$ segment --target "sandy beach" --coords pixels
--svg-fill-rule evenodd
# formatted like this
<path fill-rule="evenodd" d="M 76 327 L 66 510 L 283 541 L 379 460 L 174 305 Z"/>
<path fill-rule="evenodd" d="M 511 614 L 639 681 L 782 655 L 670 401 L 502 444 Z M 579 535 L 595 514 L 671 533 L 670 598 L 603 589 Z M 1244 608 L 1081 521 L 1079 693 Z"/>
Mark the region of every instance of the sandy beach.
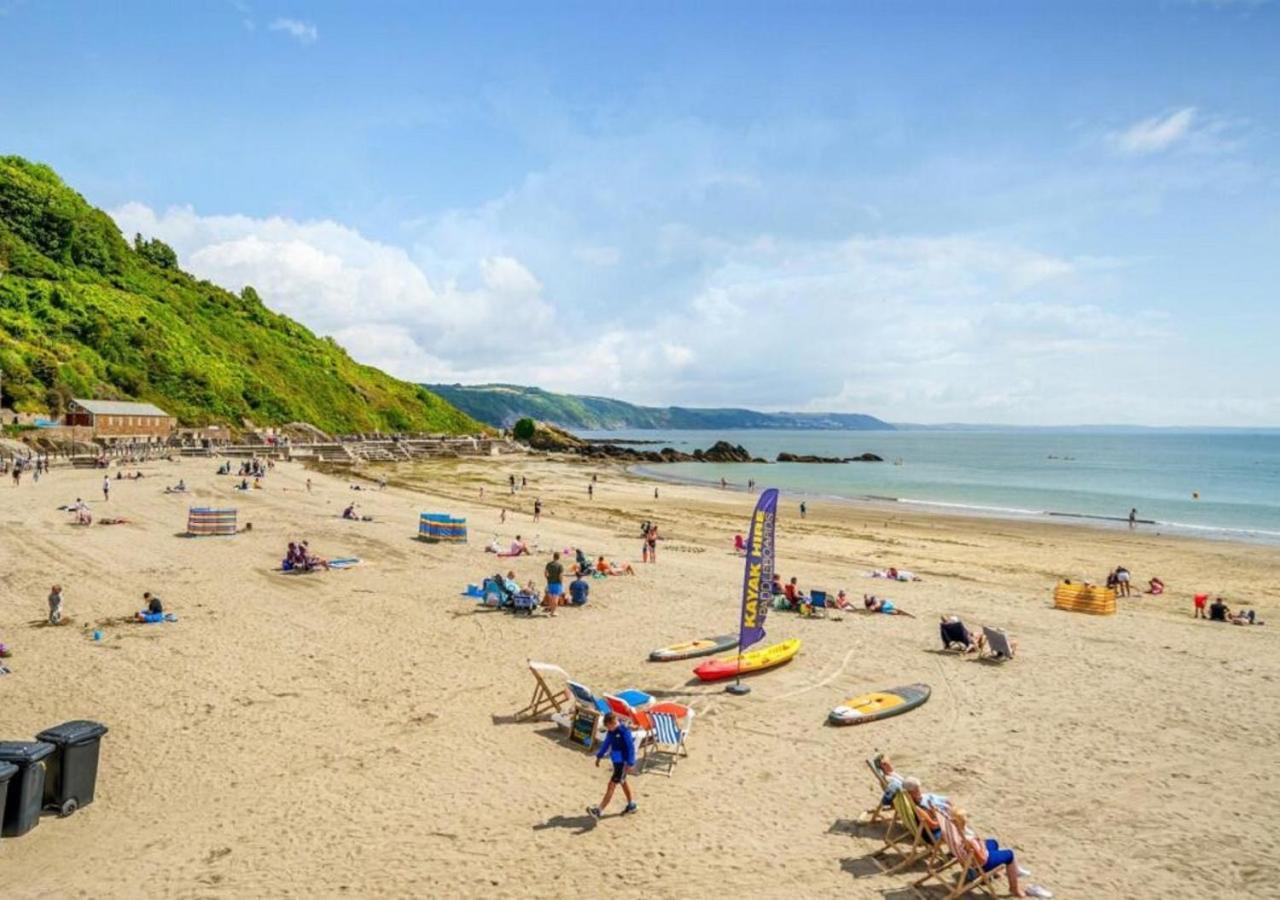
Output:
<path fill-rule="evenodd" d="M 1280 636 L 1280 549 L 1066 525 L 928 516 L 811 501 L 805 521 L 785 498 L 778 531 L 779 573 L 806 588 L 885 594 L 918 618 L 855 614 L 822 621 L 771 613 L 768 639 L 802 638 L 803 650 L 789 665 L 753 678 L 746 698 L 692 680 L 692 663 L 649 664 L 649 649 L 735 628 L 742 572 L 731 538 L 745 527 L 752 499 L 742 492 L 653 484 L 604 465 L 506 458 L 387 468 L 388 488 L 351 491 L 352 478 L 279 463 L 260 490 L 240 493 L 210 459 L 145 464 L 143 480 L 114 482 L 110 502 L 101 502 L 101 471 L 55 471 L 36 485 L 0 486 L 0 639 L 15 650 L 0 684 L 0 739 L 23 739 L 64 720 L 87 717 L 107 724 L 96 802 L 68 819 L 46 818 L 26 837 L 0 840 L 0 892 L 6 897 L 320 897 L 666 895 L 906 897 L 919 869 L 885 876 L 871 859 L 881 831 L 856 822 L 878 796 L 863 760 L 877 750 L 967 809 L 980 832 L 1013 847 L 1033 878 L 1063 898 L 1279 896 L 1272 814 L 1280 802 Z M 633 687 L 693 705 L 697 722 L 671 777 L 645 771 L 633 778 L 640 812 L 593 822 L 583 810 L 599 800 L 608 775 L 549 723 L 512 722 L 533 687 L 526 659 L 552 662 L 600 692 Z M 518 532 L 541 550 L 512 564 L 521 581 L 540 577 L 551 550 L 574 547 L 636 565 L 638 575 L 594 581 L 588 606 L 530 620 L 479 608 L 459 592 L 508 564 L 483 552 L 493 535 L 508 543 Z M 1050 591 L 1059 577 L 1100 581 L 1117 563 L 1168 585 L 1164 597 L 1134 596 L 1111 618 L 1052 610 Z M 826 712 L 852 694 L 915 682 L 931 684 L 933 699 L 910 714 L 855 728 L 826 727 Z M 1005 628 L 1019 641 L 1019 657 L 1003 666 L 937 653 L 941 613 Z M 189 505 L 233 505 L 253 530 L 229 538 L 182 537 Z M 358 568 L 297 576 L 276 572 L 287 541 L 304 538 L 324 557 L 360 556 Z M 1267 627 L 1236 627 L 1191 619 L 1191 595 L 1202 590 L 1258 610 Z M 419 511 L 448 512 L 469 519 L 467 546 L 428 545 L 415 540 Z M 130 524 L 78 528 L 57 507 L 81 496 Z M 124 624 L 149 589 L 179 618 L 163 625 Z M 657 565 L 640 565 L 639 523 L 655 519 L 663 535 Z M 42 626 L 51 583 L 62 583 L 71 626 Z M 891 564 L 918 573 L 923 582 L 890 585 L 862 574 Z M 374 522 L 343 521 L 338 514 L 353 499 Z M 508 495 L 507 475 L 530 480 L 519 496 Z M 181 477 L 192 490 L 186 496 L 162 492 Z M 530 521 L 534 497 L 545 504 L 541 523 Z"/>

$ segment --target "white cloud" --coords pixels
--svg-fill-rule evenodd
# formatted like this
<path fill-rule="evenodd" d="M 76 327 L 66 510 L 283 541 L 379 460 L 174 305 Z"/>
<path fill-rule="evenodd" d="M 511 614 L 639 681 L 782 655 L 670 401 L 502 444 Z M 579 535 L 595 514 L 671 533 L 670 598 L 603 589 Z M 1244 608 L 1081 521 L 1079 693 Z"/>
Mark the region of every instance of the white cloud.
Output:
<path fill-rule="evenodd" d="M 1173 322 L 1153 310 L 1116 310 L 1117 260 L 1053 255 L 1015 242 L 974 235 L 879 237 L 856 235 L 833 241 L 758 236 L 736 242 L 677 228 L 706 254 L 687 292 L 662 303 L 628 298 L 588 309 L 576 295 L 552 296 L 536 269 L 513 253 L 493 252 L 491 237 L 477 256 L 416 256 L 334 222 L 200 215 L 187 206 L 158 212 L 134 202 L 112 212 L 123 232 L 157 236 L 175 246 L 184 268 L 229 288 L 253 284 L 268 305 L 339 341 L 357 359 L 413 381 L 506 381 L 658 404 L 753 406 L 757 408 L 862 411 L 897 420 L 1041 422 L 1167 420 L 1168 396 L 1186 397 L 1188 410 L 1216 388 L 1178 362 L 1188 349 Z M 1259 415 L 1280 413 L 1276 401 L 1239 397 L 1233 407 Z"/>
<path fill-rule="evenodd" d="M 1191 132 L 1197 113 L 1195 107 L 1184 107 L 1167 114 L 1150 117 L 1135 123 L 1128 128 L 1111 136 L 1114 145 L 1125 154 L 1142 155 L 1161 152 L 1187 137 Z"/>
<path fill-rule="evenodd" d="M 286 17 L 279 17 L 270 23 L 269 30 L 283 32 L 303 44 L 315 43 L 318 38 L 318 29 L 313 23 Z"/>

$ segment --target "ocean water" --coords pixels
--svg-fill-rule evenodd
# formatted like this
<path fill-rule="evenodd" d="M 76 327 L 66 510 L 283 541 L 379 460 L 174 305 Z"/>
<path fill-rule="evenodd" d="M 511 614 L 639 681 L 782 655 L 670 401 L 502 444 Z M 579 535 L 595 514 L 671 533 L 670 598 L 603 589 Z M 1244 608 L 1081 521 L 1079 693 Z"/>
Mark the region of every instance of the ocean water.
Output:
<path fill-rule="evenodd" d="M 1022 432 L 978 431 L 750 431 L 629 431 L 584 433 L 584 437 L 653 441 L 687 451 L 723 440 L 742 445 L 754 455 L 771 460 L 781 451 L 824 456 L 854 456 L 868 451 L 884 457 L 884 463 L 816 464 L 674 464 L 641 466 L 638 470 L 662 478 L 718 484 L 722 476 L 738 488 L 755 478 L 757 488 L 778 487 L 795 502 L 807 497 L 811 507 L 820 498 L 870 499 L 990 515 L 1051 518 L 1051 514 L 1122 527 L 1131 507 L 1137 509 L 1139 519 L 1156 522 L 1143 528 L 1280 544 L 1280 432 L 1173 432 L 1110 433 L 1073 430 Z"/>

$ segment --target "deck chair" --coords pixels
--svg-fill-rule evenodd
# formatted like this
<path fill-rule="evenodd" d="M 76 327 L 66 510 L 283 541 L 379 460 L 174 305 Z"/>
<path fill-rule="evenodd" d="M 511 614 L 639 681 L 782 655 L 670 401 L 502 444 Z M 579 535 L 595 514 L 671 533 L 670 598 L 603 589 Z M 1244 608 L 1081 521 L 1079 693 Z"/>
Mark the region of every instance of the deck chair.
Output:
<path fill-rule="evenodd" d="M 824 591 L 812 590 L 809 596 L 810 615 L 814 617 L 826 617 L 828 613 L 827 593 Z"/>
<path fill-rule="evenodd" d="M 894 794 L 892 804 L 897 828 L 891 826 L 886 834 L 884 846 L 873 854 L 876 858 L 887 853 L 897 853 L 901 858 L 898 863 L 884 870 L 887 873 L 895 872 L 909 865 L 933 851 L 932 845 L 924 840 L 921 833 L 922 825 L 915 812 L 914 803 L 904 790 L 899 790 Z"/>
<path fill-rule="evenodd" d="M 528 667 L 535 681 L 532 697 L 528 705 L 515 713 L 516 720 L 536 718 L 546 712 L 553 710 L 557 713 L 565 712 L 564 706 L 569 704 L 570 694 L 567 688 L 554 689 L 548 680 L 553 681 L 557 684 L 567 684 L 569 680 L 567 672 L 555 665 L 528 660 Z"/>
<path fill-rule="evenodd" d="M 1005 661 L 1013 658 L 1015 654 L 1012 644 L 1006 632 L 1000 629 L 983 626 L 984 642 L 983 657 L 987 658 Z"/>
<path fill-rule="evenodd" d="M 584 685 L 568 680 L 568 688 L 578 705 L 596 709 L 603 714 L 611 711 L 609 705 L 605 700 L 594 695 L 592 691 Z M 641 691 L 630 689 L 618 692 L 613 695 L 635 709 L 645 709 L 653 703 L 653 697 Z"/>
<path fill-rule="evenodd" d="M 669 761 L 665 775 L 670 776 L 679 755 L 688 755 L 685 742 L 693 723 L 693 710 L 688 710 L 689 714 L 682 729 L 675 715 L 663 712 L 653 712 L 649 717 L 653 727 L 653 737 L 646 746 L 646 758 L 655 753 L 666 755 Z"/>
<path fill-rule="evenodd" d="M 892 810 L 892 805 L 886 806 L 883 802 L 883 797 L 888 788 L 888 780 L 876 763 L 877 757 L 868 757 L 865 762 L 873 775 L 878 786 L 877 800 L 876 805 L 868 809 L 865 814 L 869 816 L 867 824 L 873 824 L 877 822 L 885 815 L 886 811 Z"/>
<path fill-rule="evenodd" d="M 636 748 L 642 748 L 652 739 L 654 732 L 654 727 L 651 716 L 647 712 L 637 709 L 618 696 L 608 695 L 604 698 L 608 710 L 612 712 L 625 722 L 631 729 Z"/>
<path fill-rule="evenodd" d="M 950 892 L 947 896 L 947 900 L 953 900 L 964 895 L 977 888 L 981 888 L 994 900 L 996 895 L 992 882 L 998 873 L 998 869 L 984 872 L 977 860 L 977 855 L 973 848 L 965 841 L 958 828 L 948 815 L 940 812 L 939 816 L 943 834 L 943 839 L 955 861 L 959 863 L 959 872 Z"/>
<path fill-rule="evenodd" d="M 530 616 L 535 612 L 539 604 L 539 599 L 532 595 L 522 592 L 515 594 L 512 600 L 512 609 L 517 614 L 524 614 Z"/>

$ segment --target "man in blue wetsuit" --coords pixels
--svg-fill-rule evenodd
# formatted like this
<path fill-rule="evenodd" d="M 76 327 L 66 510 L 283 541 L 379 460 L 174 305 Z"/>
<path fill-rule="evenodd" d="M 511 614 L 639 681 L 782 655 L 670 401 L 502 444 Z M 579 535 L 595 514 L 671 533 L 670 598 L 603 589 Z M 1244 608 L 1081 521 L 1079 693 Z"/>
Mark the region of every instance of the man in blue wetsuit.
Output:
<path fill-rule="evenodd" d="M 622 815 L 634 812 L 637 808 L 630 785 L 626 781 L 626 773 L 633 768 L 636 760 L 634 739 L 629 729 L 619 721 L 615 713 L 607 713 L 604 719 L 607 733 L 596 755 L 595 762 L 597 767 L 604 756 L 608 753 L 613 767 L 610 781 L 600 805 L 587 807 L 587 811 L 592 817 L 599 819 L 609 804 L 617 787 L 621 784 L 627 803 Z"/>

